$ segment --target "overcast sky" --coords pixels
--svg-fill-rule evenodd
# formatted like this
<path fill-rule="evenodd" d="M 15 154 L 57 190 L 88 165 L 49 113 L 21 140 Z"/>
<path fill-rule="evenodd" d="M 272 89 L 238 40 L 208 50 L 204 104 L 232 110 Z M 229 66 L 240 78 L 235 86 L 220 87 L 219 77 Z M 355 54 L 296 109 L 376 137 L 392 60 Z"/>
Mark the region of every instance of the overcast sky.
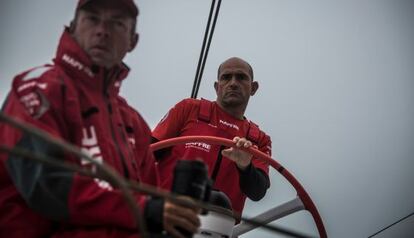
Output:
<path fill-rule="evenodd" d="M 284 0 L 223 0 L 221 11 L 198 97 L 215 100 L 213 85 L 219 63 L 232 56 L 239 56 L 251 63 L 260 86 L 258 93 L 251 99 L 246 116 L 255 122 L 272 137 L 274 158 L 292 172 L 309 193 L 321 214 L 330 237 L 367 237 L 414 211 L 414 158 L 414 45 L 414 0 L 318 0 L 306 1 Z M 138 27 L 141 36 L 138 48 L 125 59 L 133 71 L 123 85 L 122 94 L 144 117 L 152 128 L 172 105 L 190 95 L 211 0 L 138 0 L 141 10 Z M 4 99 L 14 75 L 29 68 L 51 62 L 63 27 L 71 21 L 76 0 L 0 0 L 0 102 Z M 272 173 L 272 188 L 261 202 L 248 204 L 245 215 L 254 215 L 295 197 L 295 190 L 279 175 Z M 314 224 L 308 213 L 300 212 L 275 223 L 316 235 Z M 375 237 L 414 237 L 414 217 L 410 218 Z M 243 237 L 276 237 L 265 231 L 253 231 Z"/>

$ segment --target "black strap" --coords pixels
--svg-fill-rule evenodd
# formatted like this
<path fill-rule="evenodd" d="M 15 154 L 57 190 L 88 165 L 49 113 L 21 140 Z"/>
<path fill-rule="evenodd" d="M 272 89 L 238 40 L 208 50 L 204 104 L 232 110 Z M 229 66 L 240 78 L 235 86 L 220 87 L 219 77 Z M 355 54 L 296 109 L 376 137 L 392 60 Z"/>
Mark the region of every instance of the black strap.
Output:
<path fill-rule="evenodd" d="M 207 100 L 203 98 L 201 98 L 200 103 L 198 117 L 198 119 L 208 123 L 210 122 L 211 114 L 212 102 Z"/>
<path fill-rule="evenodd" d="M 214 185 L 216 178 L 220 169 L 222 158 L 222 153 L 221 153 L 225 148 L 225 146 L 220 146 L 220 147 L 217 158 L 211 177 L 212 183 Z"/>

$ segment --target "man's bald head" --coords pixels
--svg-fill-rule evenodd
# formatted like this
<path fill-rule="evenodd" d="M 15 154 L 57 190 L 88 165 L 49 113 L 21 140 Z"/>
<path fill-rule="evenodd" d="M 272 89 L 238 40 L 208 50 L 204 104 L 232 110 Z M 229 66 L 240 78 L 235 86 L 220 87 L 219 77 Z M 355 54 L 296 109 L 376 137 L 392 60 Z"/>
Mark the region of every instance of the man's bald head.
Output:
<path fill-rule="evenodd" d="M 235 64 L 243 65 L 243 64 L 247 66 L 249 70 L 249 74 L 250 74 L 252 81 L 254 78 L 253 70 L 250 64 L 244 60 L 240 58 L 236 57 L 232 57 L 228 59 L 221 64 L 220 65 L 218 69 L 217 78 L 221 77 L 220 76 L 221 69 L 226 65 L 237 65 Z"/>

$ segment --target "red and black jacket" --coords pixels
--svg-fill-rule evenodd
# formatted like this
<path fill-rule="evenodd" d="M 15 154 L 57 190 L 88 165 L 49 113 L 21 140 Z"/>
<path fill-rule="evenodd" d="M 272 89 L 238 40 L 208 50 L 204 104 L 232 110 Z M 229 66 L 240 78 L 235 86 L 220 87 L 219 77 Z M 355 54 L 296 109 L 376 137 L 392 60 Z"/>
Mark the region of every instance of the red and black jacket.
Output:
<path fill-rule="evenodd" d="M 57 138 L 61 138 L 80 147 L 98 161 L 103 161 L 114 168 L 128 179 L 154 185 L 158 185 L 158 177 L 152 153 L 149 149 L 150 139 L 150 130 L 141 116 L 118 95 L 121 83 L 128 73 L 128 69 L 124 64 L 109 71 L 92 65 L 91 61 L 66 30 L 62 36 L 53 65 L 47 65 L 26 71 L 15 78 L 10 92 L 2 109 L 4 113 L 22 120 L 46 131 Z M 31 160 L 0 153 L 0 237 L 43 237 L 57 231 L 53 237 L 68 236 L 65 231 L 70 230 L 69 236 L 74 237 L 97 235 L 107 237 L 115 235 L 114 230 L 118 230 L 130 235 L 136 233 L 134 220 L 120 191 L 112 187 L 108 183 L 82 176 L 74 172 L 44 165 Z M 0 143 L 12 147 L 23 147 L 31 151 L 52 156 L 58 160 L 76 163 L 85 166 L 92 166 L 86 162 L 70 156 L 63 151 L 1 122 L 0 127 Z M 144 211 L 147 200 L 146 195 L 136 194 L 136 201 Z"/>

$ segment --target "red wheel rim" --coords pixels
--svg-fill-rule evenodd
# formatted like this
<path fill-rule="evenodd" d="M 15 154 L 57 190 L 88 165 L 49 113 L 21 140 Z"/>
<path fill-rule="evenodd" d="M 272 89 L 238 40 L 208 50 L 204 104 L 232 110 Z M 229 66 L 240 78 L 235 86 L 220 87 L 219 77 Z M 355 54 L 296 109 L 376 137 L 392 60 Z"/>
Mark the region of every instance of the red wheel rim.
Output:
<path fill-rule="evenodd" d="M 317 228 L 320 238 L 326 238 L 327 236 L 326 231 L 321 217 L 314 203 L 307 192 L 295 177 L 285 168 L 281 164 L 274 160 L 268 155 L 252 147 L 248 148 L 241 148 L 250 153 L 255 157 L 266 162 L 267 163 L 276 170 L 294 187 L 306 210 L 311 213 Z M 192 142 L 203 142 L 217 145 L 221 145 L 230 147 L 234 147 L 234 141 L 225 138 L 210 136 L 183 136 L 169 139 L 157 142 L 158 143 L 151 144 L 150 148 L 154 151 L 165 148 L 180 144 Z"/>

